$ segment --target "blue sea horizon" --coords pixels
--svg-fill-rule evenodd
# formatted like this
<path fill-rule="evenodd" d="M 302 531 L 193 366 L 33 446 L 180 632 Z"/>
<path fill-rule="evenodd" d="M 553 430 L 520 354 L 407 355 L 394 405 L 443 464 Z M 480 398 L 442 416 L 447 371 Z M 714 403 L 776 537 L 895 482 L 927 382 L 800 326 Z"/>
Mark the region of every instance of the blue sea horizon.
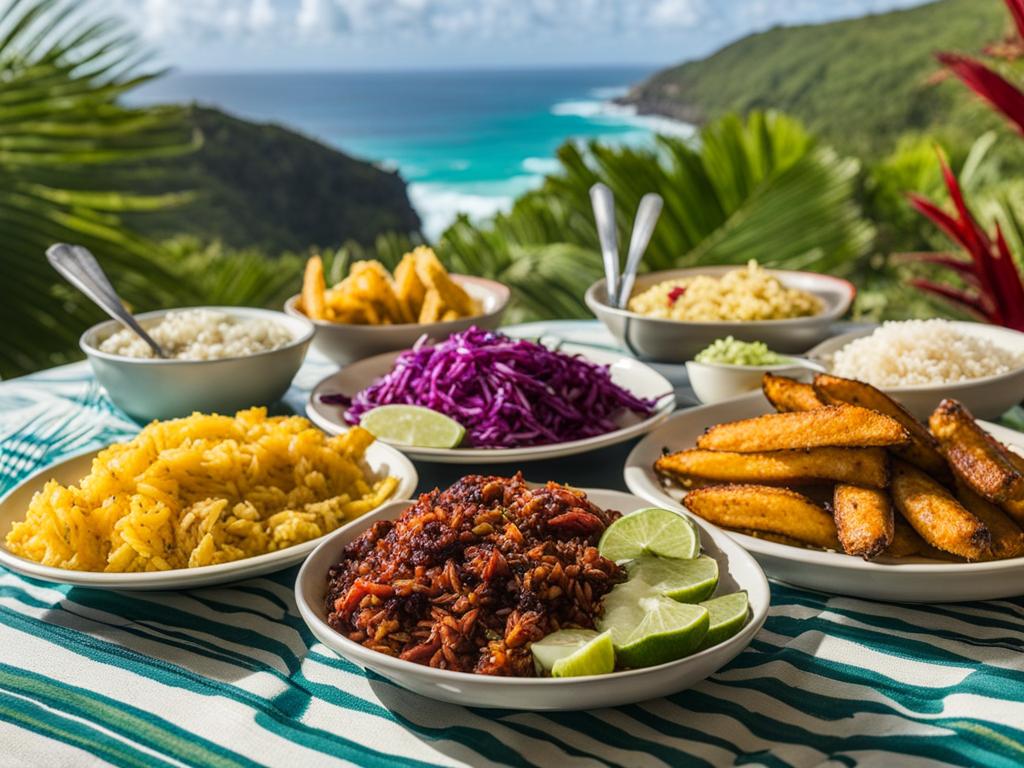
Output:
<path fill-rule="evenodd" d="M 172 73 L 136 91 L 132 103 L 199 102 L 251 120 L 283 124 L 353 155 L 399 171 L 409 185 L 409 198 L 421 217 L 425 235 L 436 238 L 460 211 L 478 220 L 508 209 L 517 196 L 541 183 L 545 174 L 558 169 L 554 151 L 567 140 L 596 138 L 616 144 L 649 145 L 656 132 L 688 134 L 690 126 L 656 116 L 638 116 L 632 108 L 616 104 L 612 100 L 655 71 L 654 67 L 619 66 L 609 67 L 393 72 Z"/>

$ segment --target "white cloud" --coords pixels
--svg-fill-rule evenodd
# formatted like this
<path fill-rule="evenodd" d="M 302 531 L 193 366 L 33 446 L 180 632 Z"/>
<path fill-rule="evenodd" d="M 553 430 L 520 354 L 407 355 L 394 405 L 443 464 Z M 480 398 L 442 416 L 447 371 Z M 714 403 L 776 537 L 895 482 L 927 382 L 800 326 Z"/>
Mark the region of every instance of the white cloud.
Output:
<path fill-rule="evenodd" d="M 276 12 L 269 0 L 252 0 L 248 10 L 248 16 L 247 23 L 250 30 L 257 33 L 263 32 L 272 28 L 276 19 Z"/>
<path fill-rule="evenodd" d="M 367 43 L 411 41 L 430 44 L 523 40 L 555 45 L 564 40 L 605 41 L 624 38 L 643 39 L 651 35 L 670 36 L 712 27 L 733 29 L 736 35 L 774 24 L 810 22 L 918 4 L 920 0 L 695 0 L 442 0 L 106 0 L 113 9 L 134 23 L 148 41 L 166 47 L 180 41 L 255 40 L 281 47 L 296 47 L 310 41 L 320 44 L 342 39 Z"/>

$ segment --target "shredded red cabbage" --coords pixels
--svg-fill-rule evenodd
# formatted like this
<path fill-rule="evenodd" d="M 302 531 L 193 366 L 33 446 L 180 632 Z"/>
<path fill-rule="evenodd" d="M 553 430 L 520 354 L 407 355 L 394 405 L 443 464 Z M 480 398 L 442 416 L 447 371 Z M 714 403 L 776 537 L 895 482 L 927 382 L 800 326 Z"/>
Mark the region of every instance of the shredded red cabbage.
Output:
<path fill-rule="evenodd" d="M 475 447 L 517 447 L 565 442 L 604 434 L 620 428 L 613 419 L 625 409 L 647 417 L 654 411 L 655 401 L 638 397 L 612 382 L 608 367 L 592 363 L 578 356 L 554 351 L 532 341 L 512 339 L 502 334 L 473 327 L 432 346 L 424 337 L 397 358 L 392 371 L 353 397 L 345 418 L 350 424 L 358 424 L 363 414 L 383 404 L 407 404 L 425 406 L 455 419 L 466 428 L 465 444 Z M 323 401 L 346 404 L 344 395 L 324 395 Z"/>

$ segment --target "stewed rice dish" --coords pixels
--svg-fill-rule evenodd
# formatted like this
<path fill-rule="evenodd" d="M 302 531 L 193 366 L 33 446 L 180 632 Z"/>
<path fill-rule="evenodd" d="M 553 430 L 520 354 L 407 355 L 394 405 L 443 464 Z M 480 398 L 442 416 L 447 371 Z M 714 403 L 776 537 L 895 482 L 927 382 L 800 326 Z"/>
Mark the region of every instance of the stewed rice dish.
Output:
<path fill-rule="evenodd" d="M 5 541 L 11 552 L 47 565 L 74 570 L 115 572 L 154 571 L 218 564 L 279 550 L 319 537 L 382 504 L 397 488 L 396 477 L 375 478 L 361 459 L 374 437 L 358 426 L 339 436 L 327 436 L 302 416 L 267 417 L 266 408 L 254 408 L 229 416 L 195 414 L 186 418 L 151 423 L 130 441 L 109 446 L 94 459 L 90 473 L 76 485 L 64 486 L 52 480 L 31 500 L 25 520 L 14 524 Z"/>
<path fill-rule="evenodd" d="M 597 508 L 582 491 L 554 483 L 530 489 L 519 474 L 512 478 L 472 475 L 463 478 L 447 489 L 424 494 L 395 521 L 379 521 L 346 547 L 341 561 L 328 571 L 327 623 L 348 638 L 380 652 L 414 662 L 448 670 L 507 676 L 535 676 L 530 644 L 563 627 L 594 628 L 603 596 L 627 576 L 624 570 L 598 553 L 599 536 L 621 513 Z"/>

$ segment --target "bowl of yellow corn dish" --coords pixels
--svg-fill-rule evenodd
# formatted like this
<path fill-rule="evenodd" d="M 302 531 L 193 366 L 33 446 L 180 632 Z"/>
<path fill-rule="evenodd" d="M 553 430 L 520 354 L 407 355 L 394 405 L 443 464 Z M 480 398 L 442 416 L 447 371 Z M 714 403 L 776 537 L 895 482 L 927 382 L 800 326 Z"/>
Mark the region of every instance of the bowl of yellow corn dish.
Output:
<path fill-rule="evenodd" d="M 828 336 L 831 325 L 847 312 L 855 296 L 855 287 L 844 279 L 815 273 L 761 268 L 755 261 L 742 266 L 726 265 L 660 271 L 639 276 L 624 309 L 612 306 L 608 299 L 605 281 L 600 280 L 589 288 L 585 297 L 587 305 L 621 343 L 638 357 L 661 362 L 680 363 L 689 360 L 715 340 L 728 336 L 742 342 L 761 341 L 780 353 L 802 352 Z"/>

